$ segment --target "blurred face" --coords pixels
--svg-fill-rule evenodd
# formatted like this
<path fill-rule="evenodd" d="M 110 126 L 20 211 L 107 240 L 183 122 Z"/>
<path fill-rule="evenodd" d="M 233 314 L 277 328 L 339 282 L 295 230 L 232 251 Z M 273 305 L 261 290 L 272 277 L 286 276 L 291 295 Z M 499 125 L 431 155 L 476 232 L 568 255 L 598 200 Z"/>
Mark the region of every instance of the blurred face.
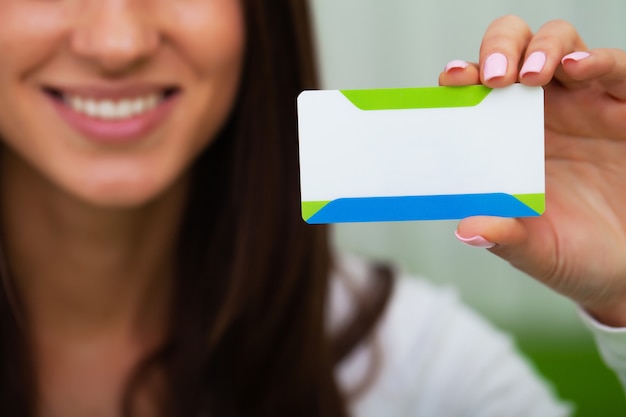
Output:
<path fill-rule="evenodd" d="M 240 0 L 0 0 L 0 137 L 10 151 L 5 155 L 28 167 L 53 187 L 93 204 L 119 207 L 143 204 L 161 193 L 182 174 L 196 155 L 208 145 L 226 119 L 235 98 L 242 61 L 244 37 Z"/>

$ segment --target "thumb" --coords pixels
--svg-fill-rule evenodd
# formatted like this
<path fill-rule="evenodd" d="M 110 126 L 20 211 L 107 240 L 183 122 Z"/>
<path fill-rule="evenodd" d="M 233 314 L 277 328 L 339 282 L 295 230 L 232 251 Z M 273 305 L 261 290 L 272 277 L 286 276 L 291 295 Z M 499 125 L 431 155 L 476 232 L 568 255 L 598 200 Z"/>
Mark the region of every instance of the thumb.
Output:
<path fill-rule="evenodd" d="M 548 239 L 539 239 L 532 243 L 529 238 L 529 229 L 534 229 L 532 220 L 526 219 L 491 217 L 470 217 L 460 222 L 455 233 L 457 238 L 462 242 L 470 246 L 488 249 L 492 253 L 507 261 L 513 266 L 526 273 L 540 279 L 547 277 L 550 273 L 550 265 L 546 258 L 547 251 L 544 245 Z M 533 235 L 538 235 L 539 230 L 533 230 Z"/>
<path fill-rule="evenodd" d="M 527 234 L 525 229 L 520 220 L 512 218 L 478 216 L 464 219 L 459 224 L 455 233 L 456 237 L 462 242 L 470 246 L 479 248 L 492 249 L 497 251 L 507 247 L 520 245 L 524 242 Z"/>

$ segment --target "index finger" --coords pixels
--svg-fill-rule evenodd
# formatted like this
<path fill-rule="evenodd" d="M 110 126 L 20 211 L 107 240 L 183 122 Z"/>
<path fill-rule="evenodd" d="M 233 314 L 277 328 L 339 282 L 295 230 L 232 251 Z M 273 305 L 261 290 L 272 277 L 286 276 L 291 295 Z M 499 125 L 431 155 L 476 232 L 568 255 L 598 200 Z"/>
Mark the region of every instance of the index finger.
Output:
<path fill-rule="evenodd" d="M 518 80 L 518 70 L 520 58 L 524 53 L 528 44 L 532 38 L 532 32 L 526 22 L 517 16 L 508 15 L 500 18 L 491 23 L 484 35 L 480 50 L 480 57 L 481 79 L 484 84 L 490 87 L 503 87 L 512 84 Z"/>

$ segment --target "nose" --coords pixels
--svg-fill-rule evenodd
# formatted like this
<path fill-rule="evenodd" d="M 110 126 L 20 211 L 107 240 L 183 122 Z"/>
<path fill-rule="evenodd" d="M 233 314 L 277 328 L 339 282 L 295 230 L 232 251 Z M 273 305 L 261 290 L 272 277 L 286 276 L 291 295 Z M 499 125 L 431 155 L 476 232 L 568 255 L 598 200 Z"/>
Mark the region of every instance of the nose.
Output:
<path fill-rule="evenodd" d="M 124 72 L 141 64 L 149 59 L 159 47 L 160 39 L 159 31 L 155 24 L 150 20 L 150 13 L 135 0 L 92 0 L 84 2 L 81 11 L 77 15 L 76 23 L 71 33 L 70 46 L 73 52 L 80 57 L 89 61 L 107 73 L 117 73 Z"/>

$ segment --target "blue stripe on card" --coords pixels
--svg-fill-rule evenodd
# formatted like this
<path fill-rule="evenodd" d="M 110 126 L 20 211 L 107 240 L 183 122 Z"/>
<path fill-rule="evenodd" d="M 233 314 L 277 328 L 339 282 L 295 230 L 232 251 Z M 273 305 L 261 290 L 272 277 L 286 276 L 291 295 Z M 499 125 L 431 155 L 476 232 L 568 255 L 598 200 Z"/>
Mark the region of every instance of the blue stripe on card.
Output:
<path fill-rule="evenodd" d="M 505 217 L 533 217 L 541 215 L 510 194 L 500 193 L 491 193 L 487 194 L 473 194 L 451 195 L 387 197 L 341 198 L 330 202 L 305 221 L 310 224 L 342 223 L 353 222 L 376 222 L 422 220 L 456 220 L 471 216 L 482 215 Z"/>

